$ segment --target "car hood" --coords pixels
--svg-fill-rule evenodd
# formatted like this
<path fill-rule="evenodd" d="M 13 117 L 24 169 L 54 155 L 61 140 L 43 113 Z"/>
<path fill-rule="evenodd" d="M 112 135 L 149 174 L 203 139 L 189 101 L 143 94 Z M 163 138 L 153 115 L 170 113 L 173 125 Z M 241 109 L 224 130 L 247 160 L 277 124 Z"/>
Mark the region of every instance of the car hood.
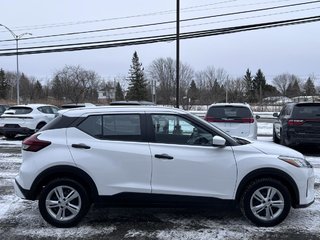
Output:
<path fill-rule="evenodd" d="M 291 149 L 291 148 L 276 144 L 276 143 L 260 141 L 251 141 L 251 146 L 260 151 L 263 153 L 270 155 L 277 155 L 288 156 L 293 157 L 304 158 L 303 154 L 295 150 Z"/>

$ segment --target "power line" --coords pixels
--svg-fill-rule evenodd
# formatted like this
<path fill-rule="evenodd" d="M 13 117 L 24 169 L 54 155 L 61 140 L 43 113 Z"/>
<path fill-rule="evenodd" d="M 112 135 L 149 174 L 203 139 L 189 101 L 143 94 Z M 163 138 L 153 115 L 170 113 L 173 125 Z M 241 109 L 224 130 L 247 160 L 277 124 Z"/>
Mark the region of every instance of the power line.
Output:
<path fill-rule="evenodd" d="M 137 18 L 147 16 L 162 15 L 171 14 L 176 12 L 176 10 L 166 10 L 164 11 L 154 12 L 143 14 L 119 17 L 103 19 L 89 20 L 73 22 L 62 23 L 48 24 L 40 25 L 28 26 L 24 26 L 16 28 L 14 28 L 15 31 L 30 30 L 44 29 L 46 28 L 61 27 L 75 25 L 100 22 L 118 20 L 124 19 Z M 193 9 L 210 6 L 223 4 L 226 3 L 238 1 L 239 0 L 226 0 L 228 1 L 224 1 L 210 4 L 199 5 L 183 8 L 182 7 L 181 12 L 186 12 L 203 11 L 215 9 L 233 8 L 238 7 L 242 7 L 256 5 L 262 5 L 272 3 L 287 2 L 292 0 L 283 0 L 269 1 L 247 4 L 242 4 L 227 6 L 211 8 L 192 10 Z"/>
<path fill-rule="evenodd" d="M 202 26 L 212 24 L 229 22 L 241 20 L 255 19 L 257 18 L 266 17 L 285 14 L 296 12 L 301 12 L 311 10 L 319 9 L 320 7 L 315 7 L 317 8 L 311 8 L 294 10 L 290 11 L 280 12 L 261 15 L 247 17 L 237 18 L 225 20 L 195 24 L 185 25 L 180 28 L 185 28 L 198 26 Z M 33 42 L 28 43 L 28 45 L 33 44 L 45 43 L 58 42 L 63 42 L 70 41 L 87 39 L 98 38 L 114 36 L 126 35 L 150 32 L 156 32 L 160 31 L 167 30 L 175 29 L 175 27 L 168 27 L 166 28 L 158 28 L 156 29 L 139 31 L 122 33 L 114 34 L 85 37 L 73 38 L 56 40 Z M 11 49 L 0 49 L 0 51 L 9 50 Z M 1 45 L 4 46 L 9 46 L 7 45 Z"/>
<path fill-rule="evenodd" d="M 130 29 L 155 26 L 169 24 L 173 24 L 177 22 L 174 20 L 170 20 L 172 21 L 167 21 L 151 23 L 147 24 L 133 25 L 120 27 L 101 29 L 85 31 L 74 32 L 55 34 L 29 37 L 21 39 L 21 40 L 26 41 L 26 40 L 46 38 L 57 37 L 67 36 L 74 35 L 85 34 L 101 32 L 110 31 Z M 294 7 L 311 4 L 318 3 L 320 3 L 320 0 L 316 0 L 318 1 L 311 1 L 292 4 L 281 5 L 277 6 L 263 8 L 246 10 L 242 11 L 232 12 L 206 16 L 190 18 L 180 20 L 181 24 L 182 22 L 195 21 L 202 20 L 211 18 L 224 17 L 228 16 L 245 14 L 272 10 L 286 8 L 290 7 Z M 5 40 L 0 40 L 0 42 L 5 42 L 14 41 L 14 39 L 9 39 Z"/>
<path fill-rule="evenodd" d="M 164 15 L 174 13 L 177 11 L 175 10 L 164 10 L 166 11 L 161 11 L 142 14 L 133 15 L 120 17 L 116 17 L 103 19 L 91 20 L 72 22 L 61 23 L 49 24 L 39 25 L 29 26 L 25 26 L 17 28 L 14 28 L 15 31 L 26 30 L 44 29 L 47 28 L 60 27 L 76 25 L 83 24 L 94 23 L 101 22 L 118 20 L 127 19 L 138 18 L 142 17 L 160 15 Z M 198 5 L 185 8 L 182 8 L 181 11 L 184 11 L 190 9 L 199 8 L 203 7 L 208 6 L 218 5 L 226 3 L 238 1 L 239 0 L 227 0 L 223 1 L 210 4 Z M 287 0 L 281 0 L 284 1 L 289 1 Z"/>
<path fill-rule="evenodd" d="M 94 42 L 74 44 L 55 46 L 48 46 L 44 49 L 46 47 L 41 47 L 25 48 L 24 51 L 20 51 L 18 55 L 24 55 L 46 53 L 59 52 L 63 52 L 98 49 L 118 47 L 136 45 L 149 44 L 151 43 L 166 42 L 175 40 L 175 34 L 169 34 L 165 35 L 155 36 L 150 36 L 142 38 L 125 39 L 110 41 L 98 42 Z M 320 15 L 316 16 L 303 18 L 284 20 L 280 21 L 267 22 L 256 24 L 238 26 L 225 28 L 206 30 L 193 32 L 189 32 L 181 34 L 180 39 L 187 39 L 205 37 L 226 34 L 248 31 L 271 28 L 302 24 L 320 21 Z M 0 53 L 0 56 L 11 56 L 17 54 L 14 52 L 8 52 L 4 53 Z"/>

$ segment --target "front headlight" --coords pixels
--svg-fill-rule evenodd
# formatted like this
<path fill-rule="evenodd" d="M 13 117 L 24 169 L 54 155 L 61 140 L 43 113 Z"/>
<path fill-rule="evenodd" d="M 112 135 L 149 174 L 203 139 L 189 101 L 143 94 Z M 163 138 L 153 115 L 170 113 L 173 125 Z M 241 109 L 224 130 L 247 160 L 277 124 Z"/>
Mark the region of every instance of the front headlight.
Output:
<path fill-rule="evenodd" d="M 308 161 L 303 158 L 292 157 L 286 156 L 279 156 L 278 158 L 281 160 L 286 162 L 296 167 L 312 168 L 312 166 Z"/>

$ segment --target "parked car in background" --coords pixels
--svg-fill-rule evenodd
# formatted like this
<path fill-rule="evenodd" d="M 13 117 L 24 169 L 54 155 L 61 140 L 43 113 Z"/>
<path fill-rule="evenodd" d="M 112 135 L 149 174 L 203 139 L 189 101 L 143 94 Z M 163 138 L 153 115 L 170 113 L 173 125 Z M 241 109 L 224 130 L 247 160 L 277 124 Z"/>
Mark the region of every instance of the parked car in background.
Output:
<path fill-rule="evenodd" d="M 0 104 L 0 117 L 5 111 L 6 110 L 10 107 L 8 105 L 4 105 Z"/>
<path fill-rule="evenodd" d="M 114 101 L 109 104 L 112 106 L 128 105 L 147 105 L 145 106 L 150 105 L 156 105 L 155 103 L 148 101 Z"/>
<path fill-rule="evenodd" d="M 29 104 L 25 105 L 16 105 L 9 108 L 1 115 L 0 120 L 0 131 L 5 137 L 10 138 L 14 138 L 18 134 L 30 135 L 34 133 L 40 129 L 49 122 L 57 116 L 58 107 L 50 105 L 40 104 Z"/>
<path fill-rule="evenodd" d="M 207 121 L 218 127 L 232 136 L 243 137 L 253 139 L 257 139 L 257 120 L 259 116 L 254 117 L 253 113 L 250 107 L 250 105 L 241 103 L 219 103 L 210 105 L 206 114 L 205 119 Z"/>
<path fill-rule="evenodd" d="M 288 103 L 281 110 L 279 115 L 276 113 L 273 115 L 278 118 L 273 127 L 273 138 L 274 142 L 279 142 L 284 145 L 289 146 L 295 146 L 301 144 L 320 144 L 320 103 Z"/>
<path fill-rule="evenodd" d="M 95 105 L 91 103 L 68 103 L 70 104 L 65 104 L 61 105 L 61 109 L 69 109 L 73 108 L 88 107 L 94 107 Z"/>
<path fill-rule="evenodd" d="M 22 164 L 18 175 L 15 180 L 15 190 L 18 196 L 31 200 L 39 199 L 38 204 L 41 215 L 49 223 L 58 227 L 70 227 L 76 225 L 89 210 L 92 203 L 106 204 L 108 206 L 133 206 L 144 207 L 165 206 L 178 207 L 239 206 L 245 216 L 256 225 L 267 227 L 274 226 L 285 219 L 291 208 L 306 207 L 314 202 L 314 174 L 312 166 L 307 162 L 302 154 L 289 148 L 271 143 L 234 138 L 205 121 L 189 113 L 179 109 L 141 106 L 119 107 L 103 107 L 72 109 L 64 112 L 38 132 L 23 141 L 22 148 Z"/>

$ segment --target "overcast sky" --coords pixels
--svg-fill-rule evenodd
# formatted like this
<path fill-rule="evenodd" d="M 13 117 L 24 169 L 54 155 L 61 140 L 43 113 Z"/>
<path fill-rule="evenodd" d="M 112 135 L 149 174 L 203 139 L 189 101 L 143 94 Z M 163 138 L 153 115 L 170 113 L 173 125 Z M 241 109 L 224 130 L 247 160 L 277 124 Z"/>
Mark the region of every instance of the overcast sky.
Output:
<path fill-rule="evenodd" d="M 181 62 L 189 64 L 195 71 L 203 70 L 209 66 L 225 69 L 232 77 L 242 77 L 248 67 L 254 75 L 260 67 L 270 83 L 275 75 L 286 73 L 295 74 L 303 79 L 311 75 L 316 77 L 316 84 L 320 86 L 320 22 L 306 24 L 208 37 L 181 41 Z M 128 26 L 175 20 L 176 0 L 121 0 L 115 1 L 89 0 L 11 0 L 1 2 L 0 24 L 6 25 L 18 35 L 27 32 L 33 33 L 32 37 L 48 35 Z M 29 76 L 33 76 L 42 80 L 51 79 L 53 73 L 67 65 L 80 65 L 86 69 L 95 71 L 106 80 L 112 79 L 117 76 L 127 75 L 133 54 L 136 50 L 145 69 L 157 58 L 175 57 L 176 42 L 171 42 L 134 46 L 73 52 L 40 54 L 20 56 L 19 61 L 20 71 Z M 316 3 L 266 11 L 212 18 L 196 21 L 181 22 L 181 32 L 186 32 L 235 26 L 319 15 L 320 3 Z M 214 15 L 305 2 L 301 0 L 191 0 L 181 0 L 181 19 Z M 175 24 L 150 27 L 100 32 L 96 33 L 49 38 L 32 39 L 19 41 L 19 47 L 26 47 L 84 42 L 102 41 L 162 34 L 175 33 Z M 12 39 L 12 35 L 4 28 L 0 26 L 0 49 L 15 48 L 15 42 L 2 41 Z M 16 71 L 16 56 L 0 57 L 0 68 L 9 71 Z"/>

